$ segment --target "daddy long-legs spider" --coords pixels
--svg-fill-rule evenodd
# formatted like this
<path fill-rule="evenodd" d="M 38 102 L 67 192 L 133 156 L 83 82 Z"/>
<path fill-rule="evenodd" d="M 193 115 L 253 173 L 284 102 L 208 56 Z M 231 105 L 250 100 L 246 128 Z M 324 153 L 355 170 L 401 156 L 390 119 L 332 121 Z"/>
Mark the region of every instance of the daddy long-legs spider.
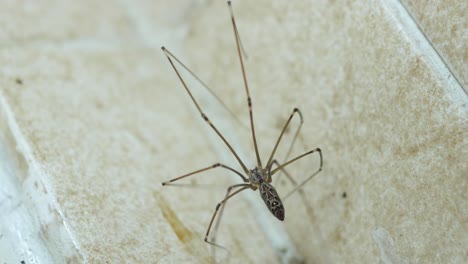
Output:
<path fill-rule="evenodd" d="M 284 173 L 287 177 L 295 186 L 292 191 L 287 194 L 285 198 L 289 196 L 301 188 L 318 173 L 322 170 L 322 166 L 323 162 L 321 148 L 316 148 L 306 152 L 282 163 L 278 162 L 274 157 L 282 138 L 294 117 L 298 116 L 300 120 L 300 124 L 295 134 L 287 155 L 287 157 L 300 131 L 303 122 L 303 118 L 302 114 L 298 108 L 294 108 L 290 114 L 279 135 L 265 165 L 263 164 L 259 154 L 253 116 L 253 104 L 251 98 L 244 66 L 243 55 L 243 49 L 230 1 L 228 1 L 228 5 L 230 13 L 242 75 L 245 90 L 247 98 L 247 104 L 249 112 L 251 134 L 255 151 L 256 165 L 254 169 L 248 169 L 243 161 L 233 147 L 218 129 L 206 114 L 192 93 L 184 79 L 176 66 L 175 62 L 188 72 L 208 90 L 214 94 L 196 75 L 165 47 L 161 48 L 197 110 L 206 124 L 214 131 L 218 138 L 222 140 L 225 145 L 241 167 L 241 172 L 228 165 L 217 163 L 183 175 L 162 183 L 165 186 L 185 178 L 190 177 L 215 168 L 223 168 L 230 171 L 240 177 L 241 183 L 235 184 L 228 187 L 225 197 L 217 204 L 208 226 L 204 240 L 208 243 L 214 246 L 224 248 L 215 242 L 215 238 L 210 239 L 210 232 L 214 226 L 214 230 L 216 230 L 222 215 L 225 204 L 230 199 L 245 190 L 250 189 L 254 191 L 259 190 L 260 195 L 268 209 L 278 220 L 283 221 L 285 218 L 285 209 L 283 203 L 272 184 L 272 177 L 279 172 L 284 172 L 285 168 L 296 161 L 313 153 L 318 153 L 320 158 L 320 164 L 318 170 L 298 184 L 288 173 Z M 213 224 L 216 218 L 216 224 Z M 218 100 L 220 99 L 215 95 Z"/>

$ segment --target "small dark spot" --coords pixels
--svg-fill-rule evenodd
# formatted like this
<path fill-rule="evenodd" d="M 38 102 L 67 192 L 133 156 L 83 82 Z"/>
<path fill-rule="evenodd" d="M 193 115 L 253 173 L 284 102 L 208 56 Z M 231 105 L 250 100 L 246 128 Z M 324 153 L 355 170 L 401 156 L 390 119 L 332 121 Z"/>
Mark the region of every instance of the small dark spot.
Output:
<path fill-rule="evenodd" d="M 23 260 L 22 259 L 21 264 L 25 264 L 25 261 Z"/>
<path fill-rule="evenodd" d="M 22 79 L 18 78 L 17 77 L 15 81 L 18 85 L 22 85 L 23 83 Z"/>
<path fill-rule="evenodd" d="M 347 197 L 347 193 L 345 192 L 342 193 L 342 198 L 346 198 Z"/>
<path fill-rule="evenodd" d="M 102 102 L 98 101 L 95 101 L 95 105 L 97 109 L 102 109 L 103 107 L 103 106 Z"/>

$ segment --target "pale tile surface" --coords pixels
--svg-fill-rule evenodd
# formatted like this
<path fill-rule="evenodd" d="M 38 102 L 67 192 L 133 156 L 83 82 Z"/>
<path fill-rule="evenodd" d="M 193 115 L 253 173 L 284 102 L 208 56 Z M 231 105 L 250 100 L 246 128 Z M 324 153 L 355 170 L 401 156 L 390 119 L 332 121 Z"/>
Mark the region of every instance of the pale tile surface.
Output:
<path fill-rule="evenodd" d="M 410 1 L 404 0 L 402 1 L 417 23 L 434 47 L 440 54 L 449 67 L 465 88 L 468 94 L 468 50 L 467 46 L 468 40 L 468 19 L 466 14 L 468 13 L 468 1 L 439 1 L 435 0 L 415 1 Z"/>
<path fill-rule="evenodd" d="M 111 51 L 65 51 L 57 49 L 45 50 L 4 49 L 1 53 L 1 61 L 15 60 L 9 67 L 11 74 L 4 72 L 2 80 L 3 93 L 16 116 L 27 140 L 34 145 L 34 155 L 45 171 L 64 217 L 79 248 L 80 257 L 86 261 L 141 262 L 157 259 L 161 261 L 191 261 L 193 255 L 198 256 L 201 263 L 209 256 L 202 238 L 215 204 L 224 195 L 224 188 L 197 191 L 166 189 L 162 193 L 160 183 L 164 180 L 192 169 L 211 164 L 216 160 L 205 143 L 206 139 L 190 121 L 194 116 L 191 108 L 176 103 L 181 98 L 172 81 L 164 81 L 165 61 L 152 50 L 135 47 L 134 49 Z M 180 229 L 175 219 L 172 228 L 167 219 L 173 209 L 187 231 L 180 240 L 192 246 L 183 247 L 172 229 Z M 237 231 L 239 236 L 258 233 L 247 222 L 242 230 Z M 229 229 L 241 224 L 229 225 L 234 219 L 223 222 Z M 20 86 L 14 80 L 18 77 L 24 81 Z M 262 235 L 258 234 L 252 240 L 261 239 Z M 38 111 L 28 111 L 35 105 Z M 193 241 L 193 245 L 188 243 L 187 236 Z M 169 209 L 161 210 L 161 204 Z M 127 75 L 133 78 L 118 78 Z M 31 63 L 32 55 L 35 62 Z"/>
<path fill-rule="evenodd" d="M 267 156 L 286 118 L 295 106 L 301 109 L 305 119 L 302 136 L 292 155 L 320 146 L 324 153 L 324 171 L 307 184 L 302 195 L 296 194 L 286 201 L 286 227 L 307 263 L 375 263 L 381 261 L 460 263 L 467 257 L 467 179 L 468 139 L 467 100 L 460 88 L 429 66 L 426 54 L 415 45 L 384 2 L 352 1 L 327 3 L 294 1 L 283 3 L 236 1 L 234 7 L 243 43 L 249 55 L 247 67 L 262 158 Z M 65 38 L 63 33 L 45 33 L 44 41 L 60 39 L 45 46 L 7 45 L 0 49 L 0 79 L 1 92 L 44 175 L 26 175 L 24 188 L 29 192 L 42 184 L 55 201 L 50 203 L 52 215 L 56 210 L 64 223 L 44 220 L 42 234 L 49 246 L 61 237 L 51 233 L 47 238 L 48 226 L 66 225 L 76 250 L 50 252 L 59 260 L 74 262 L 208 262 L 211 252 L 202 240 L 216 202 L 223 197 L 226 188 L 161 188 L 160 182 L 176 175 L 209 165 L 228 155 L 210 142 L 219 142 L 202 122 L 158 48 L 170 33 L 146 35 L 154 27 L 169 26 L 180 27 L 181 22 L 162 19 L 149 23 L 164 13 L 158 3 L 118 1 L 110 4 L 98 20 L 105 24 L 103 32 L 76 23 L 66 27 L 50 22 L 57 30 L 96 40 L 92 46 Z M 222 3 L 205 1 L 195 7 L 183 40 L 169 40 L 184 46 L 174 48 L 220 95 L 246 124 L 248 119 L 244 94 L 227 7 Z M 245 200 L 240 197 L 228 206 L 218 239 L 232 251 L 232 263 L 276 262 L 276 257 Z M 317 167 L 317 156 L 290 166 L 290 172 L 301 180 Z M 233 181 L 218 171 L 192 180 L 226 186 Z M 247 154 L 252 164 L 251 140 L 245 131 L 239 131 L 242 144 L 234 146 Z M 215 123 L 226 123 L 219 112 L 207 111 Z M 29 39 L 5 30 L 14 42 Z M 277 152 L 280 160 L 288 145 L 284 143 Z M 278 187 L 281 195 L 291 186 L 287 183 Z M 120 38 L 121 42 L 103 40 L 102 36 Z M 9 143 L 15 147 L 17 139 L 12 137 Z M 9 128 L 2 125 L 2 133 L 9 133 Z M 209 106 L 210 98 L 200 101 Z"/>
<path fill-rule="evenodd" d="M 97 1 L 66 1 L 48 0 L 46 1 L 8 0 L 1 1 L 0 20 L 0 42 L 11 44 L 31 44 L 37 42 L 41 42 L 60 41 L 74 39 L 80 39 L 84 40 L 89 39 L 94 40 L 104 38 L 113 39 L 132 36 L 136 35 L 130 19 L 120 5 L 113 0 Z"/>
<path fill-rule="evenodd" d="M 305 198 L 297 196 L 286 202 L 287 210 L 286 223 L 296 243 L 308 260 L 323 263 L 376 263 L 380 259 L 399 259 L 403 262 L 459 263 L 466 259 L 467 227 L 467 169 L 465 161 L 468 157 L 467 148 L 467 99 L 461 88 L 446 80 L 427 62 L 430 60 L 395 19 L 384 2 L 352 1 L 323 4 L 296 1 L 270 6 L 267 2 L 251 4 L 245 1 L 235 6 L 241 36 L 250 56 L 247 66 L 262 152 L 268 154 L 283 122 L 295 106 L 301 107 L 305 118 L 302 146 L 298 146 L 296 153 L 319 146 L 324 150 L 325 171 L 305 187 Z M 202 52 L 193 53 L 194 61 L 214 65 L 203 72 L 231 103 L 246 122 L 245 98 L 238 99 L 238 94 L 243 94 L 240 74 L 229 20 L 219 15 L 223 7 L 215 6 L 205 12 L 199 24 L 192 28 L 193 42 L 186 44 L 192 49 L 202 48 L 215 56 L 208 56 Z M 316 157 L 290 168 L 299 177 L 316 168 Z M 390 237 L 371 235 L 383 228 Z M 394 248 L 379 248 L 379 245 L 393 245 Z M 215 38 L 220 39 L 215 42 L 206 42 Z M 347 195 L 346 199 L 341 198 L 344 191 Z M 303 205 L 304 198 L 309 207 Z"/>
<path fill-rule="evenodd" d="M 44 2 L 40 3 L 5 2 L 3 21 L 1 25 L 3 44 L 0 54 L 2 64 L 1 79 L 1 92 L 5 99 L 2 111 L 11 110 L 21 133 L 12 135 L 6 115 L 2 115 L 2 133 L 9 135 L 9 153 L 18 153 L 17 170 L 22 170 L 17 177 L 29 203 L 36 232 L 32 237 L 45 243 L 56 262 L 130 262 L 141 263 L 206 262 L 211 256 L 203 237 L 216 203 L 223 197 L 229 177 L 215 181 L 221 186 L 206 190 L 178 189 L 166 189 L 162 192 L 160 183 L 164 180 L 213 163 L 218 159 L 210 152 L 210 146 L 195 121 L 201 123 L 190 106 L 182 100 L 184 95 L 169 65 L 158 48 L 164 40 L 154 49 L 144 48 L 160 35 L 157 27 L 150 38 L 143 36 L 153 25 L 147 24 L 151 17 L 139 21 L 140 10 L 151 12 L 142 2 L 132 10 L 124 10 L 130 3 L 109 1 L 101 4 Z M 233 261 L 241 261 L 246 255 L 252 263 L 256 257 L 274 262 L 274 255 L 268 242 L 256 227 L 253 219 L 231 217 L 227 210 L 221 233 L 233 232 L 231 247 Z M 38 168 L 32 168 L 25 149 L 18 148 L 18 137 L 22 137 L 29 146 Z M 260 245 L 252 249 L 239 241 Z M 240 200 L 233 207 L 241 208 L 247 205 Z M 155 22 L 167 27 L 167 22 L 162 18 Z M 165 14 L 159 4 L 156 13 Z M 213 182 L 213 175 L 207 175 L 207 182 Z M 68 236 L 68 240 L 61 236 L 62 231 Z M 33 173 L 39 168 L 41 173 Z"/>

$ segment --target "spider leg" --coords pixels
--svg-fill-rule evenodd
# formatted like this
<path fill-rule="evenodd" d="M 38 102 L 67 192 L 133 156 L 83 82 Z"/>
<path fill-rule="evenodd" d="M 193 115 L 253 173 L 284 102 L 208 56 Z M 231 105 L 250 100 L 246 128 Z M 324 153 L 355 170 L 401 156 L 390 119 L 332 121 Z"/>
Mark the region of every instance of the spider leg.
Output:
<path fill-rule="evenodd" d="M 278 138 L 270 155 L 269 159 L 265 168 L 267 169 L 271 169 L 271 166 L 274 155 L 281 140 L 286 130 L 295 114 L 298 113 L 300 118 L 300 124 L 296 132 L 290 147 L 287 154 L 288 156 L 302 126 L 303 122 L 303 119 L 302 114 L 298 108 L 294 108 L 283 128 Z"/>
<path fill-rule="evenodd" d="M 209 241 L 208 239 L 210 232 L 212 226 L 215 218 L 221 206 L 225 204 L 228 200 L 242 191 L 253 187 L 249 184 L 247 183 L 243 183 L 241 184 L 237 184 L 233 185 L 228 188 L 226 197 L 220 202 L 216 205 L 216 207 L 215 212 L 214 212 L 207 230 L 204 241 L 212 245 L 223 249 L 229 252 L 226 248 L 216 243 L 215 244 L 215 240 Z M 241 188 L 234 191 L 236 192 L 231 193 L 232 189 L 234 189 L 235 188 Z M 220 224 L 215 224 L 218 225 Z"/>
<path fill-rule="evenodd" d="M 247 180 L 241 173 L 234 169 L 226 165 L 219 163 L 214 164 L 214 165 L 197 170 L 192 172 L 172 179 L 168 181 L 162 183 L 163 186 L 168 185 L 171 183 L 190 176 L 206 171 L 212 169 L 219 167 L 227 169 L 235 173 L 239 176 L 241 177 L 244 182 L 247 182 Z"/>
<path fill-rule="evenodd" d="M 245 165 L 231 145 L 211 121 L 200 106 L 189 88 L 179 72 L 173 61 L 173 58 L 176 59 L 174 55 L 170 51 L 164 47 L 161 47 L 162 51 L 163 51 L 179 79 L 187 93 L 191 99 L 201 116 L 205 123 L 209 125 L 218 136 L 225 144 L 229 149 L 243 169 L 246 174 L 250 172 Z M 180 60 L 175 60 L 178 61 Z"/>
<path fill-rule="evenodd" d="M 286 199 L 295 192 L 301 188 L 310 180 L 322 170 L 323 163 L 323 159 L 321 150 L 320 148 L 316 148 L 315 150 L 309 151 L 290 160 L 286 162 L 281 165 L 278 164 L 278 167 L 273 170 L 269 175 L 273 175 L 280 170 L 284 170 L 285 167 L 290 164 L 300 159 L 301 158 L 316 152 L 318 152 L 320 157 L 320 165 L 317 171 L 315 172 L 302 182 L 299 184 L 292 190 L 282 199 Z"/>

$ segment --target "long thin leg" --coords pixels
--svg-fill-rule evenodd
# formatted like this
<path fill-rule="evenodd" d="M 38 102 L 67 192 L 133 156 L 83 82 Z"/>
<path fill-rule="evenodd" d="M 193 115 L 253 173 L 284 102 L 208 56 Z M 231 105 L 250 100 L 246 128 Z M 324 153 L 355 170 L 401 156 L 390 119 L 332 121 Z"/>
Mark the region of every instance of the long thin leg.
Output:
<path fill-rule="evenodd" d="M 301 130 L 303 124 L 303 120 L 302 119 L 295 133 L 288 150 L 283 160 L 283 162 L 287 161 L 291 153 L 297 139 Z M 279 175 L 275 178 L 275 182 L 273 185 L 275 186 L 278 182 L 278 181 L 282 174 L 280 173 L 282 172 L 286 172 L 285 170 L 281 170 Z M 271 172 L 271 165 L 269 169 Z M 301 116 L 302 118 L 302 115 Z M 272 163 L 273 165 L 273 162 Z M 271 179 L 270 180 L 271 182 Z"/>
<path fill-rule="evenodd" d="M 231 1 L 228 1 L 228 5 L 230 13 L 236 41 L 238 55 L 240 62 L 245 89 L 247 96 L 247 100 L 249 111 L 250 120 L 252 136 L 256 155 L 257 163 L 258 168 L 262 168 L 262 165 L 260 157 L 258 150 L 257 142 L 256 138 L 253 118 L 252 103 L 249 90 L 248 85 L 246 74 L 242 57 L 241 50 L 241 43 L 234 16 L 234 14 L 232 8 Z"/>
<path fill-rule="evenodd" d="M 304 188 L 301 188 L 297 189 L 298 193 L 300 196 L 305 207 L 307 213 L 311 221 L 315 218 L 312 207 L 310 205 L 306 196 L 306 194 L 303 189 Z M 298 185 L 291 175 L 286 169 L 282 168 L 281 170 L 284 174 L 292 183 L 294 187 L 297 187 Z M 280 164 L 275 160 L 271 163 L 279 166 Z M 290 195 L 289 193 L 287 194 L 290 196 L 286 196 L 282 198 L 283 200 L 284 203 L 286 199 L 286 198 L 291 196 Z M 276 177 L 275 180 L 276 181 L 279 177 Z"/>
<path fill-rule="evenodd" d="M 214 246 L 224 249 L 228 251 L 227 249 L 212 241 L 208 240 L 209 235 L 213 222 L 217 214 L 220 207 L 227 201 L 232 197 L 244 190 L 245 190 L 252 187 L 251 186 L 250 184 L 243 183 L 245 184 L 239 184 L 233 185 L 228 188 L 228 192 L 229 192 L 234 188 L 243 187 L 226 196 L 222 201 L 218 203 L 212 217 L 206 233 L 204 241 Z"/>
<path fill-rule="evenodd" d="M 215 97 L 217 101 L 221 104 L 238 123 L 243 126 L 246 127 L 238 118 L 232 111 L 211 88 L 209 88 L 207 84 L 206 84 L 192 71 L 181 61 L 174 55 L 169 51 L 166 48 L 166 53 L 174 59 L 180 65 L 208 91 L 211 95 Z"/>
<path fill-rule="evenodd" d="M 274 175 L 278 170 L 283 170 L 286 166 L 303 157 L 307 155 L 311 154 L 315 152 L 318 152 L 320 156 L 320 165 L 319 169 L 301 183 L 299 184 L 285 196 L 284 196 L 283 200 L 287 198 L 296 191 L 304 186 L 305 182 L 306 183 L 322 170 L 323 163 L 323 159 L 322 155 L 321 150 L 320 148 L 317 148 L 313 150 L 305 153 L 293 159 L 292 159 L 285 163 L 281 165 L 278 164 L 278 167 L 273 170 L 270 174 L 270 175 Z"/>
<path fill-rule="evenodd" d="M 294 158 L 284 163 L 275 169 L 270 173 L 270 176 L 274 175 L 276 172 L 282 168 L 283 168 L 294 162 L 303 157 L 311 154 L 315 152 L 319 152 L 320 156 L 320 165 L 319 172 L 322 168 L 323 161 L 322 157 L 321 150 L 320 148 L 316 148 L 316 149 L 309 151 Z"/>
<path fill-rule="evenodd" d="M 217 218 L 215 226 L 213 232 L 213 242 L 215 241 L 215 237 L 217 230 L 219 227 L 220 223 L 224 210 L 225 207 L 227 203 L 227 200 L 220 208 L 220 210 L 218 218 Z M 235 185 L 228 187 L 225 198 L 228 197 L 233 188 L 241 186 L 245 186 L 245 184 L 238 184 L 236 185 Z"/>
<path fill-rule="evenodd" d="M 290 173 L 285 170 L 287 169 L 281 168 L 280 171 L 284 173 L 286 176 L 291 182 L 294 186 L 297 186 L 297 183 L 296 182 L 290 174 Z M 278 167 L 280 167 L 280 163 L 276 160 L 273 160 L 272 162 L 272 166 L 275 165 Z"/>
<path fill-rule="evenodd" d="M 284 133 L 286 130 L 295 114 L 298 113 L 300 118 L 300 125 L 301 127 L 303 123 L 303 119 L 302 114 L 298 108 L 294 108 L 288 119 L 283 128 L 280 135 L 277 140 L 269 158 L 266 168 L 267 169 L 269 169 L 275 153 Z"/>
<path fill-rule="evenodd" d="M 219 163 L 214 164 L 214 165 L 197 170 L 190 173 L 186 174 L 183 175 L 170 180 L 162 183 L 163 186 L 168 184 L 179 180 L 196 174 L 212 169 L 219 167 L 227 169 L 235 173 L 241 177 L 244 182 L 246 182 L 248 181 L 241 173 L 234 169 L 226 165 Z"/>
<path fill-rule="evenodd" d="M 290 180 L 294 187 L 294 189 L 296 189 L 298 185 L 297 183 L 287 170 L 283 168 L 280 168 L 281 172 L 283 172 L 286 177 Z M 279 162 L 277 160 L 273 160 L 272 163 L 272 165 L 280 166 Z M 304 193 L 302 189 L 298 189 L 298 191 L 303 197 Z M 288 195 L 282 198 L 284 202 Z M 305 202 L 304 196 L 303 199 Z M 277 179 L 279 178 L 278 176 Z M 290 195 L 289 192 L 288 194 Z"/>
<path fill-rule="evenodd" d="M 296 131 L 292 141 L 286 154 L 284 159 L 286 160 L 288 159 L 293 148 L 301 130 L 303 124 L 303 120 L 302 115 L 300 115 L 301 119 L 301 121 Z"/>
<path fill-rule="evenodd" d="M 211 241 L 212 243 L 216 243 L 216 238 L 217 232 L 219 228 L 224 211 L 224 209 L 227 205 L 227 201 L 221 205 L 217 219 L 213 229 L 211 237 Z M 239 185 L 234 185 L 229 187 L 227 190 L 225 197 L 225 198 L 228 197 L 233 188 L 241 186 L 246 186 L 243 184 L 237 184 Z M 214 247 L 213 250 L 213 258 L 215 258 L 215 248 L 217 247 Z"/>
<path fill-rule="evenodd" d="M 319 168 L 319 169 L 301 183 L 299 184 L 287 194 L 283 197 L 283 200 L 285 200 L 289 197 L 295 192 L 298 190 L 299 190 L 310 180 L 321 171 L 322 167 Z"/>
<path fill-rule="evenodd" d="M 162 47 L 162 49 L 176 73 L 179 79 L 195 105 L 205 122 L 211 126 L 212 128 L 216 133 L 222 140 L 230 150 L 237 160 L 247 175 L 249 174 L 249 172 L 247 168 L 233 148 L 229 143 L 214 125 L 204 113 L 203 111 L 197 102 L 177 69 L 174 64 L 171 58 L 171 53 L 164 47 Z"/>

